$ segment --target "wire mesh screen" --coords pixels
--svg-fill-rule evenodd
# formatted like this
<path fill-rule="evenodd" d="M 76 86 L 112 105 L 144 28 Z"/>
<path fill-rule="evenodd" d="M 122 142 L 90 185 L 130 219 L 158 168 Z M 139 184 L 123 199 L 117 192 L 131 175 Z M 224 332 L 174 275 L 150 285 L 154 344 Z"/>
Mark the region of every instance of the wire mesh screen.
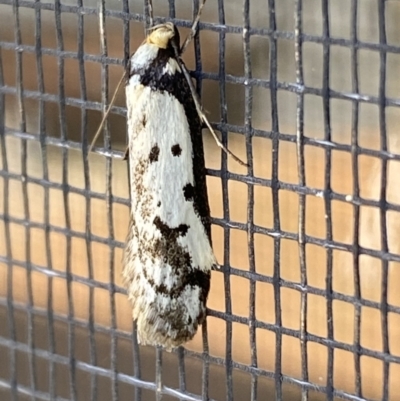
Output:
<path fill-rule="evenodd" d="M 146 17 L 142 1 L 58 1 L 0 0 L 0 233 L 0 400 L 307 400 L 400 400 L 400 175 L 400 76 L 400 2 L 387 0 L 267 0 L 209 0 L 204 9 L 197 38 L 183 57 L 202 96 L 210 120 L 226 145 L 250 165 L 240 166 L 220 151 L 204 130 L 208 189 L 211 207 L 213 247 L 221 270 L 213 272 L 206 322 L 192 341 L 171 352 L 138 345 L 121 276 L 122 251 L 129 221 L 129 186 L 126 162 L 122 161 L 126 135 L 126 110 L 123 92 L 119 96 L 92 155 L 87 148 L 122 73 L 128 56 L 143 41 Z M 172 20 L 185 36 L 199 2 L 154 0 L 155 22 Z"/>

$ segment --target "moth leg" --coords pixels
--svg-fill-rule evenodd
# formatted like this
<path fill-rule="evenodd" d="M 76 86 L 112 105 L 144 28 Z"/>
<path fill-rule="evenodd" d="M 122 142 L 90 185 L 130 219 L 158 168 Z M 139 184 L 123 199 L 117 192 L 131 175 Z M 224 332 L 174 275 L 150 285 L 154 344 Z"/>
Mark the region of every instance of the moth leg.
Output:
<path fill-rule="evenodd" d="M 192 97 L 196 107 L 197 112 L 199 116 L 203 123 L 205 123 L 207 127 L 210 131 L 214 138 L 217 144 L 225 153 L 230 155 L 235 161 L 244 166 L 248 167 L 248 164 L 244 162 L 232 152 L 222 144 L 211 125 L 206 116 L 203 110 L 198 96 L 188 71 L 182 60 L 180 58 L 178 54 L 176 54 L 176 60 L 177 60 L 191 91 Z"/>
<path fill-rule="evenodd" d="M 125 79 L 127 72 L 125 71 L 122 75 L 120 80 L 114 93 L 110 103 L 109 104 L 106 111 L 103 116 L 102 120 L 94 137 L 92 141 L 88 150 L 88 153 L 90 153 L 96 141 L 102 130 L 102 128 L 109 114 L 116 99 L 116 98 L 118 91 L 122 84 Z"/>
<path fill-rule="evenodd" d="M 127 146 L 125 150 L 123 160 L 128 160 L 129 154 L 129 146 Z"/>

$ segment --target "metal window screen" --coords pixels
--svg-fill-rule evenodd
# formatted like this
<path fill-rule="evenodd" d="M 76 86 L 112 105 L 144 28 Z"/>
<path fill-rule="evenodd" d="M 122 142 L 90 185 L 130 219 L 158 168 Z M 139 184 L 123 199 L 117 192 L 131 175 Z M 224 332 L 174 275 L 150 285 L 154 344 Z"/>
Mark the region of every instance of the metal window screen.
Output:
<path fill-rule="evenodd" d="M 1 157 L 0 184 L 0 400 L 290 400 L 400 400 L 400 194 L 398 180 L 400 169 L 400 140 L 396 129 L 400 123 L 400 1 L 361 0 L 252 0 L 208 0 L 201 20 L 199 37 L 184 57 L 202 93 L 203 102 L 213 124 L 231 150 L 249 162 L 249 168 L 239 166 L 218 150 L 214 142 L 204 133 L 214 248 L 222 270 L 213 272 L 207 323 L 191 342 L 171 353 L 137 345 L 128 303 L 120 278 L 122 249 L 129 219 L 128 179 L 126 164 L 122 160 L 126 131 L 124 97 L 121 93 L 93 155 L 87 156 L 88 145 L 123 70 L 124 60 L 143 41 L 145 16 L 142 2 L 114 1 L 58 1 L 0 0 L 0 125 Z M 156 23 L 171 18 L 185 35 L 192 22 L 192 1 L 154 1 Z"/>

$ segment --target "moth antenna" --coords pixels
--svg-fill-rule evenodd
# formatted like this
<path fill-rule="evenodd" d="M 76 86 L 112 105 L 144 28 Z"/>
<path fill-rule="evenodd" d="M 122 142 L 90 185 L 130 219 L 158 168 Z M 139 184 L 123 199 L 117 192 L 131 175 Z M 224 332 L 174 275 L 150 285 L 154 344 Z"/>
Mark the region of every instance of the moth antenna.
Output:
<path fill-rule="evenodd" d="M 202 10 L 207 0 L 203 0 L 200 4 L 197 14 L 192 24 L 191 31 L 185 40 L 179 52 L 178 53 L 178 49 L 174 49 L 176 58 L 184 74 L 185 78 L 188 83 L 196 108 L 198 114 L 200 118 L 203 122 L 208 128 L 212 134 L 217 144 L 225 153 L 230 155 L 235 161 L 244 166 L 248 166 L 248 164 L 244 162 L 232 152 L 223 145 L 216 134 L 203 111 L 200 100 L 195 89 L 191 78 L 189 73 L 184 64 L 180 58 L 180 55 L 183 54 L 186 49 L 190 43 L 193 39 L 197 32 L 198 24 L 200 20 L 201 16 Z"/>
<path fill-rule="evenodd" d="M 219 139 L 204 113 L 199 99 L 188 71 L 185 66 L 181 59 L 177 57 L 178 62 L 182 70 L 186 80 L 188 83 L 196 108 L 198 114 L 200 118 L 206 125 L 212 134 L 217 144 L 224 152 L 232 157 L 235 161 L 244 166 L 248 167 L 249 165 L 241 160 L 241 159 L 223 145 Z"/>
<path fill-rule="evenodd" d="M 191 27 L 191 31 L 187 37 L 186 38 L 181 48 L 180 53 L 181 54 L 183 54 L 187 47 L 193 39 L 197 32 L 198 25 L 201 16 L 202 10 L 207 0 L 203 0 L 199 5 L 199 9 Z"/>
<path fill-rule="evenodd" d="M 89 148 L 88 153 L 90 153 L 97 139 L 100 134 L 106 120 L 111 110 L 111 109 L 115 102 L 117 94 L 121 86 L 126 74 L 126 72 L 124 72 L 121 77 L 116 89 L 115 90 L 112 98 L 105 113 L 99 126 Z"/>
<path fill-rule="evenodd" d="M 153 27 L 154 21 L 153 11 L 153 7 L 152 0 L 146 0 L 145 3 L 145 8 L 146 22 L 146 26 L 145 33 L 147 36 L 147 30 Z"/>

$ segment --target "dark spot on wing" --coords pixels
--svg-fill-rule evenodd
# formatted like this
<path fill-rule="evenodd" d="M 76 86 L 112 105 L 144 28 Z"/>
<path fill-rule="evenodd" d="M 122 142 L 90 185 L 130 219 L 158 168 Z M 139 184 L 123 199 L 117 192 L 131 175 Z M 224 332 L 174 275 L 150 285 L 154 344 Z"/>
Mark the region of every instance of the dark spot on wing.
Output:
<path fill-rule="evenodd" d="M 180 224 L 177 229 L 180 234 L 180 236 L 184 236 L 186 235 L 189 228 L 189 226 L 185 224 Z"/>
<path fill-rule="evenodd" d="M 203 303 L 206 301 L 210 286 L 210 272 L 205 272 L 197 268 L 186 272 L 182 277 L 178 285 L 173 286 L 169 291 L 165 284 L 161 284 L 153 287 L 157 293 L 161 293 L 167 295 L 172 298 L 176 298 L 180 296 L 187 286 L 194 287 L 198 287 L 201 289 L 200 294 L 200 299 Z"/>
<path fill-rule="evenodd" d="M 180 236 L 184 236 L 188 233 L 187 232 L 190 227 L 189 226 L 185 224 L 181 224 L 177 227 L 175 228 L 171 228 L 161 220 L 159 216 L 156 216 L 153 221 L 154 225 L 158 228 L 162 235 L 166 240 L 172 241 L 176 241 L 179 235 Z"/>
<path fill-rule="evenodd" d="M 145 114 L 143 114 L 142 121 L 143 128 L 145 128 L 147 123 L 147 118 Z"/>
<path fill-rule="evenodd" d="M 171 151 L 173 155 L 173 156 L 177 157 L 175 156 L 180 156 L 182 152 L 182 150 L 179 144 L 176 144 L 171 147 Z"/>
<path fill-rule="evenodd" d="M 190 227 L 186 224 L 182 224 L 177 227 L 173 228 L 170 227 L 161 220 L 160 217 L 156 216 L 153 222 L 161 234 L 161 238 L 155 240 L 152 251 L 156 255 L 162 259 L 164 263 L 169 264 L 173 270 L 178 280 L 182 279 L 192 267 L 192 262 L 191 257 L 187 250 L 178 243 L 178 237 L 182 237 L 186 235 Z"/>
<path fill-rule="evenodd" d="M 162 206 L 161 205 L 161 201 L 158 201 L 157 206 L 158 207 Z"/>
<path fill-rule="evenodd" d="M 158 161 L 158 157 L 159 157 L 160 150 L 158 146 L 159 145 L 154 145 L 151 150 L 149 155 L 149 159 L 150 163 L 152 163 Z"/>
<path fill-rule="evenodd" d="M 163 237 L 155 240 L 152 250 L 157 257 L 162 259 L 163 263 L 170 265 L 178 280 L 191 266 L 191 257 L 189 253 L 180 245 L 176 241 L 177 237 L 169 236 L 171 237 Z"/>
<path fill-rule="evenodd" d="M 193 201 L 194 197 L 194 188 L 192 184 L 188 183 L 183 187 L 183 191 L 184 195 L 186 201 Z"/>

